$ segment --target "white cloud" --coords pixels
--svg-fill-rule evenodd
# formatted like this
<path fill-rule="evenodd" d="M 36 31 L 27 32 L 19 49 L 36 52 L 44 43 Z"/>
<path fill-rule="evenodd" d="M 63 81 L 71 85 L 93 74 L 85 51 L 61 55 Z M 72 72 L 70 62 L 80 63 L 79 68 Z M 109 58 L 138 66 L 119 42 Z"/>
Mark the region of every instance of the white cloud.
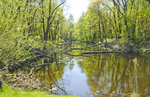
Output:
<path fill-rule="evenodd" d="M 74 22 L 77 22 L 80 17 L 84 11 L 85 12 L 86 12 L 89 4 L 89 1 L 87 0 L 67 0 L 67 4 L 70 6 L 67 8 L 69 10 L 65 10 L 64 13 L 68 15 L 66 15 L 67 19 L 69 15 L 72 14 L 74 18 Z"/>

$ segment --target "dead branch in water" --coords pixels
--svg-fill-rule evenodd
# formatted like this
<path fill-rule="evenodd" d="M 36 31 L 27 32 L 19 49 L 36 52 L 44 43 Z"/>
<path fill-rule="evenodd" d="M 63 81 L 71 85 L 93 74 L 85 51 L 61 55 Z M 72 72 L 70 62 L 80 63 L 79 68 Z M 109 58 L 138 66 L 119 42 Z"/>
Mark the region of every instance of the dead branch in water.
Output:
<path fill-rule="evenodd" d="M 82 52 L 79 54 L 97 54 L 110 53 L 122 53 L 120 52 L 108 51 L 93 51 L 89 52 Z"/>

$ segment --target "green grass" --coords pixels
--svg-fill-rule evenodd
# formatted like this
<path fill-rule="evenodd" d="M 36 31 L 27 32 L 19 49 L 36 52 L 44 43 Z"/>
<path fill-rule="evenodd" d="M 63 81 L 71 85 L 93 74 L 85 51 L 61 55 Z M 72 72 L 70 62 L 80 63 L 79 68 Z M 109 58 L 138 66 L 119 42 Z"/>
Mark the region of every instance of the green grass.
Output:
<path fill-rule="evenodd" d="M 137 93 L 133 93 L 132 92 L 131 97 L 139 97 Z"/>
<path fill-rule="evenodd" d="M 43 92 L 39 91 L 20 91 L 16 89 L 14 89 L 14 90 L 9 87 L 8 87 L 4 85 L 2 88 L 1 90 L 0 88 L 0 97 L 77 97 L 75 96 L 61 96 L 53 95 L 49 95 L 45 92 L 41 91 Z"/>

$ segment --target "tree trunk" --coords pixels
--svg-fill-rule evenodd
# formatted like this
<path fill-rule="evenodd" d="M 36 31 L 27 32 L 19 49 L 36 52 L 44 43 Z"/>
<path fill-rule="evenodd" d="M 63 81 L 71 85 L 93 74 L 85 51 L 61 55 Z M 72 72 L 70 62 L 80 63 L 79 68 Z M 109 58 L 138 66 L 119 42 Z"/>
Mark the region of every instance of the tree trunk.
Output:
<path fill-rule="evenodd" d="M 101 29 L 100 20 L 98 21 L 99 31 L 99 37 L 101 40 Z"/>

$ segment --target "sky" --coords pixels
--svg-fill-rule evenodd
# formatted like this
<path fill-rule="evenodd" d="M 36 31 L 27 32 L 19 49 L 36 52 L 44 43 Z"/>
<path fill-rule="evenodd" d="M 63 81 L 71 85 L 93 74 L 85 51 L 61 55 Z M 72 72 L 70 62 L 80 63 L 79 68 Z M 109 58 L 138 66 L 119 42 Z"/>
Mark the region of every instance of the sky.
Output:
<path fill-rule="evenodd" d="M 87 11 L 89 3 L 91 3 L 87 0 L 67 0 L 67 5 L 68 5 L 66 9 L 64 11 L 64 15 L 68 18 L 70 14 L 72 14 L 74 18 L 74 23 L 76 23 L 79 19 L 81 17 L 82 13 Z"/>

